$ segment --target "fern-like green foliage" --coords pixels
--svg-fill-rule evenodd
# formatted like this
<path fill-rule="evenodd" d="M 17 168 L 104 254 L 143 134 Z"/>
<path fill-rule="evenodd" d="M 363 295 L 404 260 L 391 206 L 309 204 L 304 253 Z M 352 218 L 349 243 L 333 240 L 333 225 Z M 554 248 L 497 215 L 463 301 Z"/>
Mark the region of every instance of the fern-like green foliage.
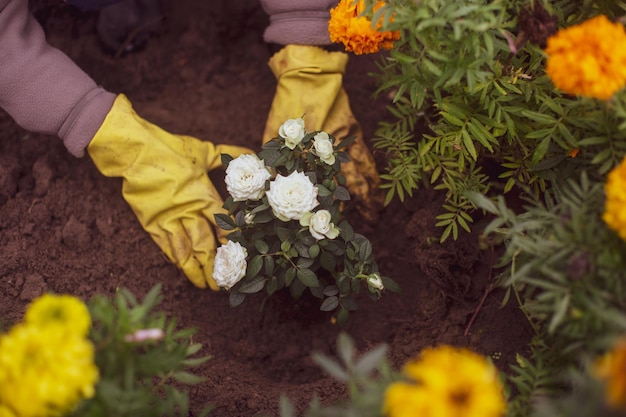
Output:
<path fill-rule="evenodd" d="M 507 207 L 502 195 L 495 201 L 471 192 L 467 195 L 477 206 L 496 216 L 483 232 L 494 240 L 502 240 L 507 248 L 499 266 L 505 268 L 498 277 L 499 283 L 507 289 L 507 298 L 514 295 L 535 330 L 536 335 L 531 344 L 532 355 L 530 359 L 520 358 L 511 381 L 517 388 L 520 394 L 512 400 L 510 416 L 527 416 L 537 397 L 556 398 L 567 394 L 572 387 L 564 382 L 569 374 L 580 367 L 583 360 L 600 356 L 618 338 L 626 332 L 626 244 L 600 220 L 604 202 L 602 183 L 590 180 L 590 176 L 583 172 L 577 182 L 572 178 L 550 188 L 554 192 L 544 194 L 542 199 L 528 199 L 528 204 L 520 214 Z"/>
<path fill-rule="evenodd" d="M 379 84 L 378 92 L 392 93 L 393 101 L 389 108 L 393 121 L 380 122 L 373 145 L 386 153 L 387 159 L 382 187 L 387 190 L 386 203 L 397 197 L 402 200 L 424 184 L 430 184 L 446 193 L 446 201 L 436 223 L 442 227 L 441 241 L 458 236 L 459 228 L 469 231 L 476 208 L 465 196 L 465 191 L 499 194 L 521 189 L 537 197 L 549 187 L 550 181 L 567 179 L 585 165 L 599 175 L 605 175 L 626 153 L 625 95 L 609 103 L 571 97 L 556 90 L 545 73 L 545 57 L 542 48 L 547 36 L 563 26 L 574 24 L 600 13 L 615 17 L 624 12 L 626 5 L 621 1 L 461 0 L 426 0 L 414 1 L 389 0 L 376 14 L 383 17 L 387 29 L 401 31 L 402 37 L 379 63 L 375 76 Z M 555 178 L 557 168 L 562 177 Z"/>

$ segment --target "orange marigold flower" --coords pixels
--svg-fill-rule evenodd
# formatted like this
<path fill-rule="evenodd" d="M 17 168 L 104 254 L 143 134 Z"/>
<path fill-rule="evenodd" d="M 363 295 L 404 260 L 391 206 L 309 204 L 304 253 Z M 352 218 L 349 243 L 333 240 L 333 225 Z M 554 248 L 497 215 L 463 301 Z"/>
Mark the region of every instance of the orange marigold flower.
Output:
<path fill-rule="evenodd" d="M 626 31 L 621 23 L 612 23 L 605 15 L 599 15 L 580 24 L 561 30 L 548 39 L 545 51 L 547 55 L 546 72 L 556 87 L 567 93 L 606 100 L 611 98 L 613 94 L 626 85 Z"/>
<path fill-rule="evenodd" d="M 391 49 L 395 40 L 400 39 L 400 31 L 381 31 L 382 23 L 379 21 L 373 30 L 372 23 L 368 18 L 359 15 L 364 11 L 364 0 L 341 0 L 337 6 L 330 11 L 331 16 L 328 27 L 331 41 L 338 43 L 343 43 L 347 51 L 352 52 L 358 55 L 378 52 L 380 48 Z M 384 1 L 377 1 L 373 9 L 376 10 L 384 5 Z"/>
<path fill-rule="evenodd" d="M 618 408 L 626 408 L 626 338 L 621 338 L 615 345 L 612 350 L 607 353 L 598 360 L 594 370 L 597 377 L 606 383 L 606 394 L 607 402 L 611 405 Z"/>
<path fill-rule="evenodd" d="M 602 218 L 607 225 L 612 229 L 617 232 L 622 239 L 626 240 L 626 157 L 622 162 L 609 173 L 605 185 L 605 196 L 606 196 L 604 212 Z"/>

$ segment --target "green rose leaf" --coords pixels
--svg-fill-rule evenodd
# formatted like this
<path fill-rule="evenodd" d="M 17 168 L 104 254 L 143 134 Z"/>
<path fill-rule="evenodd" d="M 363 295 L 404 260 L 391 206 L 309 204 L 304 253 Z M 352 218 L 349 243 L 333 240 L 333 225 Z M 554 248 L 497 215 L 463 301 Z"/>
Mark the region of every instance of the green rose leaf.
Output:
<path fill-rule="evenodd" d="M 335 309 L 339 306 L 339 298 L 336 296 L 330 296 L 324 300 L 321 306 L 320 305 L 320 310 L 325 311 L 331 311 Z"/>
<path fill-rule="evenodd" d="M 325 197 L 329 196 L 333 194 L 329 189 L 322 185 L 318 185 L 317 187 L 318 191 L 318 196 L 321 197 Z"/>
<path fill-rule="evenodd" d="M 266 286 L 266 290 L 269 295 L 271 295 L 276 292 L 279 288 L 278 282 L 278 278 L 276 276 L 272 276 Z"/>
<path fill-rule="evenodd" d="M 345 220 L 343 220 L 339 225 L 339 227 L 341 231 L 341 236 L 343 236 L 344 240 L 349 242 L 353 240 L 354 238 L 354 231 L 351 225 Z"/>
<path fill-rule="evenodd" d="M 256 293 L 262 290 L 265 285 L 265 278 L 262 276 L 257 276 L 251 280 L 244 283 L 238 288 L 239 292 L 248 294 L 252 293 Z"/>
<path fill-rule="evenodd" d="M 281 242 L 290 241 L 294 236 L 293 232 L 289 229 L 284 227 L 277 227 L 276 230 L 277 235 Z"/>
<path fill-rule="evenodd" d="M 227 215 L 222 213 L 218 213 L 214 215 L 216 222 L 217 226 L 224 230 L 233 230 L 237 228 L 236 224 L 235 223 L 230 216 Z"/>
<path fill-rule="evenodd" d="M 248 264 L 247 266 L 246 275 L 247 278 L 252 278 L 257 276 L 261 270 L 261 269 L 263 265 L 263 257 L 260 255 L 255 255 Z"/>
<path fill-rule="evenodd" d="M 234 290 L 230 292 L 229 297 L 229 304 L 231 307 L 235 307 L 239 305 L 245 300 L 246 296 L 246 294 L 241 293 L 237 291 Z"/>
<path fill-rule="evenodd" d="M 265 274 L 268 276 L 272 276 L 275 266 L 275 262 L 273 257 L 271 256 L 265 256 L 264 259 Z"/>
<path fill-rule="evenodd" d="M 361 243 L 359 250 L 359 256 L 361 260 L 367 260 L 372 254 L 372 248 L 371 243 L 368 241 L 370 240 L 366 240 Z"/>
<path fill-rule="evenodd" d="M 281 157 L 281 153 L 277 150 L 273 149 L 267 149 L 267 148 L 262 150 L 262 151 L 258 153 L 258 157 L 263 160 L 266 165 L 269 166 L 273 166 L 274 163 Z"/>
<path fill-rule="evenodd" d="M 350 196 L 349 192 L 347 188 L 342 186 L 337 186 L 333 194 L 335 198 L 342 201 L 346 201 L 350 200 Z"/>
<path fill-rule="evenodd" d="M 255 223 L 259 223 L 259 224 L 263 223 L 267 223 L 275 219 L 271 211 L 263 211 L 255 215 L 254 220 Z"/>
<path fill-rule="evenodd" d="M 293 268 L 291 268 L 287 270 L 285 274 L 285 284 L 286 286 L 290 286 L 293 282 L 296 276 L 296 270 Z"/>
<path fill-rule="evenodd" d="M 354 142 L 356 140 L 356 136 L 352 136 L 344 139 L 335 146 L 335 150 L 338 150 L 346 147 L 350 144 Z"/>
<path fill-rule="evenodd" d="M 298 268 L 305 269 L 309 268 L 314 262 L 314 260 L 310 258 L 299 258 L 296 264 Z"/>
<path fill-rule="evenodd" d="M 221 160 L 221 162 L 225 169 L 226 168 L 227 168 L 230 162 L 234 159 L 231 155 L 227 154 L 220 154 Z"/>
<path fill-rule="evenodd" d="M 269 245 L 265 242 L 261 240 L 256 240 L 254 244 L 259 253 L 263 254 L 267 254 L 269 251 Z"/>
<path fill-rule="evenodd" d="M 329 285 L 324 289 L 323 294 L 329 297 L 332 296 L 336 295 L 338 294 L 338 290 L 337 286 L 333 285 Z"/>
<path fill-rule="evenodd" d="M 308 269 L 298 269 L 296 274 L 298 279 L 301 283 L 307 287 L 318 287 L 319 283 L 318 279 L 315 273 Z"/>
<path fill-rule="evenodd" d="M 320 252 L 320 248 L 319 245 L 315 244 L 311 246 L 310 246 L 308 250 L 308 254 L 310 258 L 314 258 L 318 256 Z"/>
<path fill-rule="evenodd" d="M 320 258 L 320 262 L 323 268 L 328 271 L 333 273 L 336 267 L 336 260 L 335 256 L 330 253 L 326 252 L 322 252 Z"/>

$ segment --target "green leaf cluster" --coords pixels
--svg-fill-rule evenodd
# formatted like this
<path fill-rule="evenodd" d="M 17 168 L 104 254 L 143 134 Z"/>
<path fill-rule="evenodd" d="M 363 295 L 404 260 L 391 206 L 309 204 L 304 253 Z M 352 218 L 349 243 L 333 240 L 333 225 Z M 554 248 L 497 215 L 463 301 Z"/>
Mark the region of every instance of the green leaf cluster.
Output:
<path fill-rule="evenodd" d="M 295 171 L 305 173 L 318 190 L 319 209 L 329 210 L 331 217 L 331 222 L 339 228 L 340 234 L 334 239 L 325 238 L 318 241 L 298 220 L 282 221 L 275 216 L 265 195 L 259 200 L 236 201 L 230 196 L 225 200 L 224 207 L 229 214 L 216 214 L 217 225 L 229 232 L 228 239 L 241 244 L 247 250 L 247 267 L 245 277 L 231 288 L 229 296 L 231 307 L 242 303 L 248 295 L 264 291 L 268 297 L 283 289 L 288 289 L 292 297 L 298 300 L 306 290 L 320 300 L 320 310 L 336 312 L 339 323 L 344 323 L 350 312 L 358 309 L 355 297 L 364 285 L 369 296 L 374 299 L 380 297 L 381 290 L 368 284 L 368 277 L 375 276 L 381 277 L 385 290 L 398 291 L 397 284 L 388 277 L 380 275 L 370 241 L 364 236 L 356 232 L 342 213 L 350 198 L 345 178 L 341 172 L 341 162 L 350 161 L 344 150 L 355 138 L 348 138 L 336 144 L 336 138 L 329 134 L 336 156 L 334 164 L 330 165 L 322 161 L 313 150 L 313 137 L 320 132 L 307 132 L 300 143 L 293 149 L 286 146 L 284 138 L 279 136 L 264 144 L 258 156 L 273 173 L 273 178 L 277 175 L 287 176 Z M 222 161 L 226 167 L 233 158 L 223 154 Z"/>
<path fill-rule="evenodd" d="M 72 416 L 134 416 L 185 416 L 189 416 L 189 398 L 183 386 L 203 381 L 190 370 L 205 362 L 209 357 L 196 357 L 203 345 L 191 341 L 195 329 L 176 329 L 176 318 L 168 319 L 164 313 L 155 309 L 163 298 L 160 294 L 161 284 L 151 289 L 140 303 L 128 289 L 120 289 L 113 299 L 97 294 L 90 302 L 89 307 L 93 323 L 90 337 L 95 347 L 95 361 L 100 374 L 94 397 L 81 402 Z M 158 329 L 164 331 L 161 338 L 133 341 L 128 338 L 139 330 Z M 210 410 L 210 405 L 201 412 L 205 416 Z"/>
<path fill-rule="evenodd" d="M 392 368 L 387 357 L 388 345 L 380 345 L 360 354 L 355 347 L 354 342 L 346 333 L 340 333 L 337 339 L 337 348 L 339 361 L 319 353 L 314 353 L 313 359 L 323 370 L 348 388 L 348 395 L 346 399 L 330 404 L 323 405 L 317 397 L 313 398 L 304 414 L 305 417 L 377 417 L 381 415 L 381 408 L 386 387 L 392 382 L 399 379 L 399 373 Z M 294 406 L 287 397 L 283 396 L 280 401 L 280 417 L 293 417 L 297 415 Z"/>
<path fill-rule="evenodd" d="M 577 181 L 569 179 L 562 184 L 556 185 L 540 199 L 527 198 L 527 204 L 519 214 L 508 207 L 503 197 L 499 196 L 495 201 L 479 194 L 467 194 L 477 206 L 495 216 L 483 232 L 490 240 L 504 242 L 505 252 L 500 261 L 501 272 L 497 280 L 507 290 L 504 302 L 515 299 L 533 327 L 536 334 L 531 343 L 531 358 L 520 358 L 510 381 L 520 394 L 512 398 L 510 416 L 527 416 L 537 397 L 558 399 L 568 395 L 573 386 L 564 383 L 572 371 L 580 368 L 585 360 L 596 358 L 608 349 L 626 330 L 626 243 L 604 224 L 600 216 L 604 208 L 603 183 L 592 181 L 584 171 Z"/>
<path fill-rule="evenodd" d="M 626 125 L 624 121 L 624 94 L 608 103 L 568 96 L 556 90 L 545 73 L 545 55 L 537 33 L 524 33 L 522 19 L 538 19 L 542 12 L 550 18 L 542 23 L 549 29 L 575 24 L 602 12 L 613 18 L 624 11 L 624 3 L 603 1 L 481 0 L 424 0 L 416 2 L 391 0 L 378 12 L 388 16 L 386 29 L 401 31 L 402 37 L 387 56 L 381 58 L 375 76 L 379 84 L 378 92 L 392 96 L 391 120 L 380 123 L 373 145 L 387 154 L 387 160 L 382 187 L 387 190 L 386 203 L 397 197 L 402 200 L 421 186 L 431 186 L 446 193 L 446 200 L 436 223 L 442 228 L 441 241 L 458 236 L 459 228 L 469 232 L 477 209 L 465 195 L 466 191 L 489 193 L 528 192 L 537 197 L 544 192 L 551 181 L 566 179 L 588 165 L 598 175 L 605 175 L 626 153 Z"/>

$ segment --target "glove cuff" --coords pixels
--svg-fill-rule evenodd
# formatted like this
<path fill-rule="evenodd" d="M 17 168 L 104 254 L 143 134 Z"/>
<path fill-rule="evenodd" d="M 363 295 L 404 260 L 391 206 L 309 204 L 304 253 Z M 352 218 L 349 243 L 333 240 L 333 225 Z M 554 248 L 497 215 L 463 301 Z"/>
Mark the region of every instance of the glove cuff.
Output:
<path fill-rule="evenodd" d="M 308 73 L 333 73 L 344 74 L 348 61 L 348 55 L 343 52 L 329 52 L 319 47 L 307 45 L 295 45 L 291 44 L 284 47 L 270 58 L 268 64 L 277 79 L 287 72 L 300 71 Z"/>
<path fill-rule="evenodd" d="M 314 10 L 310 11 L 291 11 L 270 15 L 270 24 L 265 31 L 263 37 L 266 42 L 284 45 L 292 44 L 309 45 L 327 45 L 332 44 L 329 35 L 328 28 L 328 24 L 330 17 L 329 10 L 323 10 L 321 11 Z"/>

